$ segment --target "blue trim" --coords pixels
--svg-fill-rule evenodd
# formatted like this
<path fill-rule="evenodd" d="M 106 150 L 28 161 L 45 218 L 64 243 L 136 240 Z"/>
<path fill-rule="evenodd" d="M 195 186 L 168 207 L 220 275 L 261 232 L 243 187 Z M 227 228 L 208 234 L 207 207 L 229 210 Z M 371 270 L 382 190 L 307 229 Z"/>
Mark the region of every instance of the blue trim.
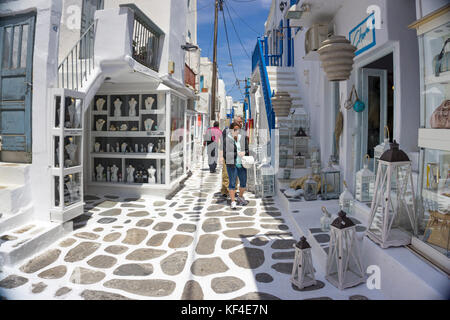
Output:
<path fill-rule="evenodd" d="M 290 20 L 288 18 L 286 22 L 287 30 L 287 47 L 288 45 L 287 52 L 288 57 L 287 62 L 287 66 L 292 66 L 292 54 L 291 37 L 291 29 L 289 28 L 290 24 Z"/>
<path fill-rule="evenodd" d="M 374 26 L 375 22 L 375 13 L 373 12 L 349 32 L 349 39 L 352 45 L 357 46 L 354 42 L 354 39 L 352 39 L 352 33 L 360 27 L 361 25 L 366 24 L 367 20 L 372 17 L 372 23 Z M 375 27 L 373 27 L 372 30 L 373 41 L 371 43 L 355 52 L 355 56 L 356 56 L 362 53 L 375 46 L 376 44 Z M 370 28 L 366 28 L 366 30 L 359 37 L 358 44 L 366 35 L 366 34 L 370 32 Z"/>

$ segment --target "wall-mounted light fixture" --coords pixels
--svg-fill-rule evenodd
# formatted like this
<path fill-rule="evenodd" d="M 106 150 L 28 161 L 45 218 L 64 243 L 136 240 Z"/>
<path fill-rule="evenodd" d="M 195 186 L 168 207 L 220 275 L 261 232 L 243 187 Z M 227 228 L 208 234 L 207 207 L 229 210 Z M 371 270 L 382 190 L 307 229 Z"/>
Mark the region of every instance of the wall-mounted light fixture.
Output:
<path fill-rule="evenodd" d="M 280 11 L 283 12 L 285 7 L 287 6 L 287 1 L 281 1 L 279 5 Z"/>
<path fill-rule="evenodd" d="M 184 44 L 186 45 L 181 45 L 181 48 L 186 51 L 191 51 L 198 50 L 199 47 L 196 45 L 191 44 L 189 43 Z"/>
<path fill-rule="evenodd" d="M 302 15 L 306 12 L 310 12 L 310 6 L 307 4 L 298 5 L 300 4 L 294 4 L 296 5 L 291 6 L 288 11 L 286 15 L 286 18 L 289 19 L 300 19 Z"/>

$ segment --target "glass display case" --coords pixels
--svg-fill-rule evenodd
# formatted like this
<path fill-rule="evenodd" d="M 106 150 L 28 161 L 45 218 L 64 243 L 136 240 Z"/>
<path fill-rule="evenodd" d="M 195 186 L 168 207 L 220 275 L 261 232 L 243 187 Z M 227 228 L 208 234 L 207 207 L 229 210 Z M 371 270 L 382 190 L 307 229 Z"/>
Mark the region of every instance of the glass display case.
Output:
<path fill-rule="evenodd" d="M 52 185 L 53 191 L 52 206 L 50 214 L 52 221 L 63 222 L 67 221 L 83 213 L 83 160 L 83 108 L 84 94 L 78 92 L 62 89 L 52 89 L 50 92 L 51 96 L 52 110 L 49 114 L 51 115 L 51 144 L 53 152 L 50 157 L 50 164 L 52 176 Z"/>
<path fill-rule="evenodd" d="M 416 28 L 418 36 L 420 59 L 421 83 L 421 118 L 418 143 L 420 150 L 420 154 L 418 190 L 417 231 L 412 240 L 413 246 L 436 265 L 446 271 L 450 272 L 450 171 L 450 74 L 449 66 L 450 52 L 450 10 L 443 8 L 412 24 L 410 28 Z"/>
<path fill-rule="evenodd" d="M 169 90 L 144 93 L 130 93 L 124 94 L 99 92 L 91 103 L 90 112 L 90 183 L 96 185 L 120 186 L 124 184 L 137 186 L 164 185 L 169 185 L 184 174 L 184 114 L 186 106 L 185 100 L 175 95 Z M 170 168 L 166 169 L 166 162 L 170 160 Z M 170 152 L 166 152 L 168 147 Z"/>

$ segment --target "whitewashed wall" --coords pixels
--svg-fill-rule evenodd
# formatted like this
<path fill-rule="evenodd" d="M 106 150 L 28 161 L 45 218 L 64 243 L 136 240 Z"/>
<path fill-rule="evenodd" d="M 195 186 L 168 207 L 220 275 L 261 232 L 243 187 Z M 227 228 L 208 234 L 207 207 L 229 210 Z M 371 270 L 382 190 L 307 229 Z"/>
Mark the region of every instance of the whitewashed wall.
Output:
<path fill-rule="evenodd" d="M 61 1 L 53 0 L 23 0 L 19 1 L 2 1 L 0 5 L 0 15 L 5 15 L 22 13 L 36 10 L 35 42 L 33 56 L 33 83 L 32 106 L 32 155 L 31 176 L 30 181 L 34 206 L 34 214 L 37 219 L 45 220 L 49 220 L 50 199 L 52 194 L 50 172 L 48 155 L 49 141 L 47 131 L 50 126 L 47 115 L 51 107 L 47 102 L 47 88 L 56 86 L 56 75 L 58 56 L 57 52 L 59 27 L 61 18 Z M 48 201 L 42 201 L 42 199 L 48 199 Z"/>
<path fill-rule="evenodd" d="M 339 82 L 340 90 L 345 100 L 348 96 L 352 86 L 358 80 L 356 69 L 380 58 L 374 56 L 390 50 L 394 51 L 394 84 L 395 88 L 394 97 L 395 112 L 394 117 L 394 137 L 405 151 L 417 151 L 417 131 L 419 124 L 419 63 L 417 41 L 414 30 L 410 30 L 406 27 L 415 20 L 415 4 L 410 0 L 398 0 L 394 1 L 378 0 L 352 0 L 342 2 L 342 6 L 336 13 L 331 22 L 337 35 L 343 35 L 347 37 L 350 30 L 368 16 L 367 9 L 370 5 L 379 5 L 381 16 L 381 29 L 376 29 L 376 45 L 372 48 L 356 57 L 354 61 L 354 69 L 349 80 Z M 332 96 L 332 87 L 321 67 L 319 61 L 306 61 L 302 58 L 305 54 L 304 49 L 305 32 L 309 26 L 305 26 L 304 30 L 296 34 L 294 39 L 295 65 L 295 71 L 299 84 L 303 105 L 310 115 L 311 119 L 311 135 L 313 142 L 318 144 L 321 150 L 322 165 L 326 164 L 332 150 L 334 121 L 334 100 Z M 355 143 L 359 131 L 356 112 L 344 110 L 344 129 L 340 143 L 340 165 L 343 172 L 343 177 L 353 191 L 354 178 L 356 155 Z"/>

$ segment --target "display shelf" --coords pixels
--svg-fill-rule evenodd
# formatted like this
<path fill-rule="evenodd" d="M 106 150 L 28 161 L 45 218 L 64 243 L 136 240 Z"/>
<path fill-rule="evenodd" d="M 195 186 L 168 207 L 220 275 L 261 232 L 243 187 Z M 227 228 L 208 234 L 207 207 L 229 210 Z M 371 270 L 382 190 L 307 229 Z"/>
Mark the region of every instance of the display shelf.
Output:
<path fill-rule="evenodd" d="M 165 114 L 165 110 L 163 109 L 157 109 L 153 110 L 140 110 L 140 114 L 144 115 L 149 114 Z"/>
<path fill-rule="evenodd" d="M 93 112 L 92 110 L 92 114 L 95 115 L 108 115 L 108 111 L 106 110 L 102 111 L 98 111 L 94 110 Z"/>
<path fill-rule="evenodd" d="M 92 131 L 91 134 L 92 137 L 121 137 L 125 138 L 130 137 L 165 137 L 165 134 L 162 134 L 155 131 L 154 132 L 150 131 Z"/>
<path fill-rule="evenodd" d="M 425 78 L 425 85 L 444 84 L 449 84 L 450 82 L 450 71 L 445 71 L 447 72 L 443 72 L 437 77 L 433 75 L 429 76 Z"/>
<path fill-rule="evenodd" d="M 140 117 L 138 116 L 124 116 L 118 117 L 108 116 L 108 121 L 111 122 L 125 122 L 129 121 L 132 122 L 136 122 L 140 121 Z"/>
<path fill-rule="evenodd" d="M 448 51 L 448 45 L 445 44 L 450 35 L 450 24 L 448 18 L 450 14 L 450 6 L 444 10 L 440 9 L 421 20 L 416 21 L 411 27 L 416 28 L 418 34 L 421 80 L 421 108 L 420 121 L 421 127 L 418 131 L 418 145 L 420 149 L 419 179 L 418 183 L 419 209 L 416 213 L 420 228 L 413 235 L 412 246 L 422 255 L 437 265 L 446 265 L 445 269 L 450 270 L 450 262 L 448 258 L 450 251 L 448 220 L 450 209 L 450 198 L 444 195 L 450 193 L 450 129 L 431 129 L 433 115 L 437 110 L 450 96 L 450 71 L 445 71 L 445 55 L 443 56 L 440 75 L 435 77 L 437 58 L 441 50 Z M 440 118 L 445 120 L 445 115 L 443 111 Z M 439 117 L 435 117 L 433 122 L 438 122 Z M 438 124 L 445 127 L 445 122 Z M 440 10 L 441 14 L 437 14 Z M 436 127 L 437 123 L 433 123 Z"/>
<path fill-rule="evenodd" d="M 422 148 L 436 149 L 439 150 L 450 151 L 450 129 L 436 129 L 420 128 L 419 131 L 418 146 Z"/>
<path fill-rule="evenodd" d="M 101 152 L 97 153 L 92 153 L 89 155 L 93 158 L 115 158 L 136 159 L 165 159 L 167 154 L 163 153 L 145 153 L 129 152 L 125 153 L 121 152 Z"/>

